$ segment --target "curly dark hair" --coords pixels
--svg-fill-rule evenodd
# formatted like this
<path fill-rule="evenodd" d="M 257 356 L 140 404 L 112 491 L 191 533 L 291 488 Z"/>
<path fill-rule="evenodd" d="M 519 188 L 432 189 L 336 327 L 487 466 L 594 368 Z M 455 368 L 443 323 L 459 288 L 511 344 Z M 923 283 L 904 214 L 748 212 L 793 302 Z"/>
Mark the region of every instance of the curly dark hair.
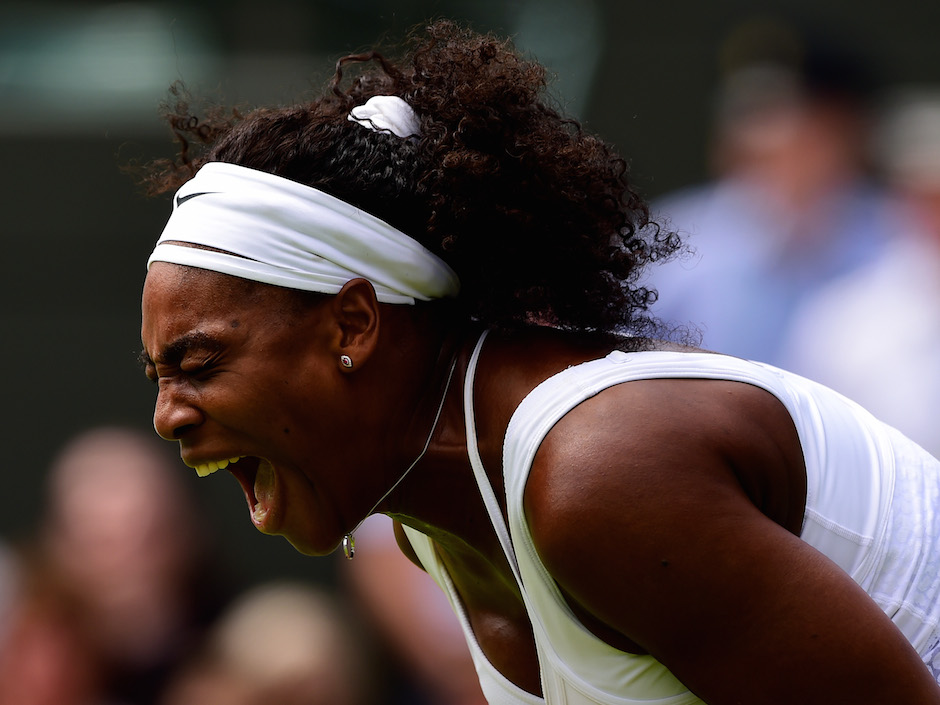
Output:
<path fill-rule="evenodd" d="M 545 100 L 546 70 L 520 55 L 508 40 L 473 32 L 448 21 L 439 21 L 411 35 L 398 62 L 377 51 L 340 58 L 328 92 L 315 100 L 287 107 L 255 109 L 242 116 L 238 111 L 216 111 L 204 120 L 191 115 L 184 91 L 178 90 L 164 112 L 181 146 L 178 159 L 151 164 L 147 183 L 152 194 L 174 190 L 208 161 L 229 162 L 276 174 L 325 191 L 395 225 L 448 262 L 460 277 L 459 315 L 508 331 L 540 324 L 573 331 L 648 333 L 655 328 L 647 312 L 655 294 L 638 283 L 645 265 L 675 253 L 679 239 L 651 223 L 647 205 L 628 183 L 628 164 L 610 145 L 584 132 L 577 122 L 563 117 Z M 400 96 L 412 106 L 422 125 L 418 140 L 367 130 L 346 118 L 351 108 L 379 94 Z M 343 90 L 344 73 L 358 73 Z"/>

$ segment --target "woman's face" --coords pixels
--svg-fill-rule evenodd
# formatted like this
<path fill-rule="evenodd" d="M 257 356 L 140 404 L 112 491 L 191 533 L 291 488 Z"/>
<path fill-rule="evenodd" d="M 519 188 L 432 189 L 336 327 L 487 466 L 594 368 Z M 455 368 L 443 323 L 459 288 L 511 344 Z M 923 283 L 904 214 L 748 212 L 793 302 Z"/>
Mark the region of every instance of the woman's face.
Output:
<path fill-rule="evenodd" d="M 263 533 L 284 535 L 300 552 L 322 555 L 333 550 L 352 522 L 343 518 L 345 468 L 339 451 L 349 440 L 354 410 L 343 404 L 343 378 L 331 348 L 337 337 L 330 314 L 329 299 L 302 312 L 292 305 L 282 289 L 245 283 L 219 274 L 156 261 L 147 276 L 142 301 L 143 358 L 147 376 L 158 385 L 153 426 L 164 439 L 179 441 L 183 461 L 203 475 L 225 467 L 242 483 L 254 523 Z"/>

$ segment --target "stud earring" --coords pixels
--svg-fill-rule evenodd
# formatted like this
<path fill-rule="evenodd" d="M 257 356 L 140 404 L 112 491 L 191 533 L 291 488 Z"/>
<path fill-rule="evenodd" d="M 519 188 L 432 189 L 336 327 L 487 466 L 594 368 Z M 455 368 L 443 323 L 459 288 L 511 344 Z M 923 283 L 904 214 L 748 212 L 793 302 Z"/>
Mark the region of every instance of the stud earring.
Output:
<path fill-rule="evenodd" d="M 340 362 L 342 366 L 348 369 L 353 367 L 353 361 L 349 356 L 344 354 L 340 356 Z"/>

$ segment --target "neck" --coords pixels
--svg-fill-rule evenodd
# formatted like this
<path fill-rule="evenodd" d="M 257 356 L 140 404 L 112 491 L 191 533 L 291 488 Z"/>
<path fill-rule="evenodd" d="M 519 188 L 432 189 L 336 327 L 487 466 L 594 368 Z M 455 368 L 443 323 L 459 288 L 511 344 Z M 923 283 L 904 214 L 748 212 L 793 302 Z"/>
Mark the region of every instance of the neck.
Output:
<path fill-rule="evenodd" d="M 443 399 L 441 418 L 427 453 L 402 483 L 400 489 L 391 495 L 382 510 L 395 519 L 424 533 L 449 550 L 463 553 L 468 550 L 489 560 L 491 552 L 498 561 L 501 554 L 469 460 L 465 421 L 463 388 L 470 356 L 481 331 L 459 336 L 453 347 L 456 366 L 450 389 Z M 496 482 L 495 488 L 501 497 L 501 465 L 498 455 L 484 458 L 484 466 Z"/>
<path fill-rule="evenodd" d="M 365 519 L 373 514 L 376 510 L 398 487 L 423 458 L 429 447 L 438 425 L 453 377 L 457 361 L 455 355 L 450 364 L 441 396 L 429 432 L 421 449 L 416 457 L 391 486 L 376 502 L 352 532 L 348 533 L 344 538 L 343 545 L 345 556 L 350 560 L 354 557 L 355 548 L 354 533 Z"/>
<path fill-rule="evenodd" d="M 460 348 L 460 336 L 416 325 L 413 320 L 387 320 L 401 314 L 393 311 L 390 317 L 383 316 L 384 340 L 363 371 L 352 394 L 358 394 L 356 424 L 360 441 L 353 444 L 351 466 L 372 469 L 361 476 L 357 509 L 352 510 L 356 527 L 365 516 L 376 511 L 386 512 L 401 501 L 400 485 L 404 486 L 431 453 L 447 421 L 450 400 L 460 385 L 455 364 Z"/>

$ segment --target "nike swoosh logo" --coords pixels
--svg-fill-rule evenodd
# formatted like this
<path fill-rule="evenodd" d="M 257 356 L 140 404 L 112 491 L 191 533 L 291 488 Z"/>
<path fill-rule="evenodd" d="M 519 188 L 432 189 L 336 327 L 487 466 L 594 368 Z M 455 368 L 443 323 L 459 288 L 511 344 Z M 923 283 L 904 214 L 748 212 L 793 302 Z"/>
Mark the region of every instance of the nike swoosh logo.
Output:
<path fill-rule="evenodd" d="M 193 198 L 217 192 L 196 192 L 182 196 L 178 196 L 176 200 L 176 206 L 177 208 L 185 202 Z"/>

